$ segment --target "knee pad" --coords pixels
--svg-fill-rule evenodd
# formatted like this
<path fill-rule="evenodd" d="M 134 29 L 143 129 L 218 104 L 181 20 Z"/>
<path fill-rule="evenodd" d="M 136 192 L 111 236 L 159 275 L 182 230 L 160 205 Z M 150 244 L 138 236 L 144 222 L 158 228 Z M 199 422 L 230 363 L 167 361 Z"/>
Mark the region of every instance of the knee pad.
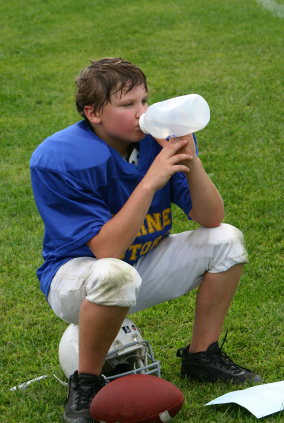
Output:
<path fill-rule="evenodd" d="M 86 299 L 94 303 L 102 305 L 111 306 L 128 307 L 135 306 L 137 297 L 142 281 L 137 271 L 130 265 L 120 260 L 112 258 L 99 259 L 93 264 L 92 269 L 93 276 L 92 278 L 92 283 L 86 286 Z"/>

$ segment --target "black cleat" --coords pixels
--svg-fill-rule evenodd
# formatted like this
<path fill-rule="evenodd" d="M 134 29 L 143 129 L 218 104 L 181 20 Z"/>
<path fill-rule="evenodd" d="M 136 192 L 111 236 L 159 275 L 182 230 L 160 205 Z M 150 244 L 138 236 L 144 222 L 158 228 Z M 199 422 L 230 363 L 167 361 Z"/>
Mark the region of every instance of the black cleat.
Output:
<path fill-rule="evenodd" d="M 74 371 L 76 372 L 70 376 L 68 386 L 68 397 L 66 402 L 65 409 L 63 416 L 63 421 L 66 423 L 88 423 L 95 422 L 90 413 L 90 406 L 93 399 L 100 389 L 105 386 L 105 380 L 102 376 L 98 377 L 94 375 L 81 373 L 83 374 L 78 375 L 78 371 Z"/>
<path fill-rule="evenodd" d="M 219 381 L 224 382 L 242 383 L 249 382 L 257 383 L 262 381 L 262 378 L 248 369 L 240 366 L 233 362 L 222 349 L 224 343 L 226 338 L 220 348 L 217 341 L 211 344 L 205 352 L 189 353 L 188 348 L 190 347 L 180 348 L 177 352 L 177 357 L 182 358 L 181 369 L 181 378 L 187 378 L 200 381 L 215 382 Z"/>

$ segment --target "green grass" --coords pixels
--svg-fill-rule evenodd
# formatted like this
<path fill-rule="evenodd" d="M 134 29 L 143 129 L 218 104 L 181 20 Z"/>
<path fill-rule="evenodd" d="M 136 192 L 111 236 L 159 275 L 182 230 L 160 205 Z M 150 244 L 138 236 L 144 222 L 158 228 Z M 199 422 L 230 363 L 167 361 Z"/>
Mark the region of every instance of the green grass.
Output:
<path fill-rule="evenodd" d="M 208 173 L 222 194 L 226 210 L 225 221 L 239 227 L 245 234 L 250 260 L 244 271 L 241 283 L 223 327 L 229 331 L 225 350 L 238 362 L 259 372 L 267 383 L 284 379 L 283 292 L 283 139 L 284 91 L 283 20 L 271 13 L 255 0 L 188 0 L 161 0 L 137 2 L 129 0 L 81 0 L 9 2 L 5 0 L 0 4 L 1 58 L 0 64 L 1 180 L 0 193 L 1 215 L 1 258 L 0 419 L 1 423 L 60 422 L 67 390 L 51 375 L 64 376 L 59 365 L 57 352 L 60 338 L 66 326 L 51 311 L 39 289 L 34 270 L 42 263 L 41 253 L 43 226 L 34 203 L 29 176 L 29 159 L 36 146 L 51 134 L 79 120 L 74 104 L 74 79 L 82 67 L 89 65 L 87 60 L 109 56 L 121 56 L 140 66 L 144 71 L 152 88 L 150 103 L 191 92 L 202 94 L 211 107 L 211 123 L 197 135 L 201 159 Z M 252 422 L 256 420 L 247 410 L 235 405 L 204 407 L 211 399 L 237 388 L 230 386 L 184 383 L 179 380 L 179 362 L 175 355 L 176 350 L 190 341 L 196 292 L 175 301 L 160 305 L 131 317 L 142 330 L 144 338 L 150 340 L 156 358 L 161 361 L 162 377 L 179 386 L 185 397 L 184 407 L 176 418 L 175 422 Z M 197 227 L 174 207 L 174 233 Z M 9 392 L 10 387 L 44 374 L 48 375 L 47 379 L 32 385 L 24 392 Z M 283 412 L 262 419 L 268 422 L 283 421 Z"/>

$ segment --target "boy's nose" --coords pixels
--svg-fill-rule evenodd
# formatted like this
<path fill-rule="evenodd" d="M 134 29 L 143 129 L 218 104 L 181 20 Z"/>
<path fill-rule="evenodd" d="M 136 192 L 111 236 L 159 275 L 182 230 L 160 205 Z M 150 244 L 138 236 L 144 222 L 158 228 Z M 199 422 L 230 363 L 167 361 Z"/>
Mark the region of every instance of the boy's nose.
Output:
<path fill-rule="evenodd" d="M 141 104 L 138 110 L 137 109 L 136 117 L 139 119 L 141 115 L 145 113 L 148 107 L 148 105 L 147 104 L 143 105 Z"/>

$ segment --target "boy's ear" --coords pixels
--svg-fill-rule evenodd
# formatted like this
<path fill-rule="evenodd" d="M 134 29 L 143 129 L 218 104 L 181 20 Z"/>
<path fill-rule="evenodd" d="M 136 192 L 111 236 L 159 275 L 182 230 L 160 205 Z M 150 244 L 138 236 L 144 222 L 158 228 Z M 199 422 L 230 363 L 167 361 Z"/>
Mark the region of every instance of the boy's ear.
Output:
<path fill-rule="evenodd" d="M 86 116 L 89 121 L 96 124 L 100 123 L 101 120 L 100 115 L 99 113 L 95 111 L 93 106 L 85 106 L 84 111 L 84 112 Z"/>

